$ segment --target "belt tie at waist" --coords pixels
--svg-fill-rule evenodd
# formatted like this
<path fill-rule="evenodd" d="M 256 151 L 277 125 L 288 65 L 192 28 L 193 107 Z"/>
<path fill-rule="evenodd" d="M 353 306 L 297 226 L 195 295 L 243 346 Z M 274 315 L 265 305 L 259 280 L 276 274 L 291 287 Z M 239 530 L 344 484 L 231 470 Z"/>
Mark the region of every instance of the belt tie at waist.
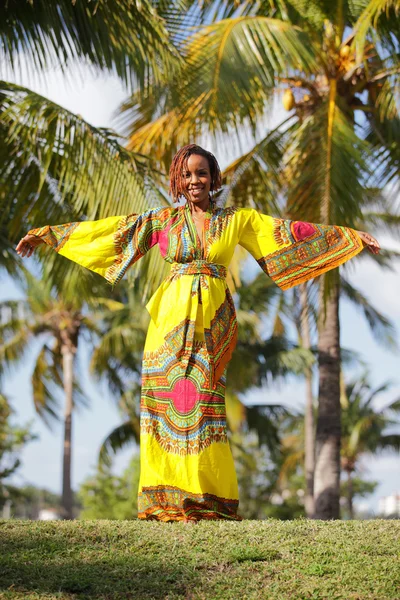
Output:
<path fill-rule="evenodd" d="M 195 260 L 188 263 L 172 263 L 171 267 L 170 276 L 181 275 L 207 275 L 211 277 L 222 279 L 226 279 L 227 273 L 227 269 L 224 265 L 208 262 L 204 260 Z"/>

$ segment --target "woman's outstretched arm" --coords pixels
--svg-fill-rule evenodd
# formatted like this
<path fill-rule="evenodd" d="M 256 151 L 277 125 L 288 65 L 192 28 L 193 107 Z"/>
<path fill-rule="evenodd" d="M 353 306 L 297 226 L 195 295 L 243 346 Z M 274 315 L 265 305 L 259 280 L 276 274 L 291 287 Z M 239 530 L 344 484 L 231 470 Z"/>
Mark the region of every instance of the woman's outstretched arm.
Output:
<path fill-rule="evenodd" d="M 170 207 L 158 207 L 139 214 L 135 213 L 125 216 L 116 216 L 108 217 L 94 221 L 83 221 L 67 223 L 56 225 L 47 225 L 31 230 L 21 239 L 16 248 L 17 253 L 24 257 L 31 257 L 38 245 L 44 243 L 59 254 L 97 273 L 106 279 L 110 284 L 115 285 L 123 276 L 128 268 L 143 256 L 153 246 L 157 243 L 160 231 L 167 225 L 170 212 Z"/>
<path fill-rule="evenodd" d="M 261 213 L 251 208 L 241 208 L 240 212 L 241 220 L 239 227 L 239 243 L 251 253 L 261 267 L 281 289 L 285 290 L 316 277 L 343 264 L 367 247 L 371 253 L 378 254 L 380 250 L 380 244 L 373 236 L 368 233 L 343 226 L 324 225 L 272 217 Z"/>

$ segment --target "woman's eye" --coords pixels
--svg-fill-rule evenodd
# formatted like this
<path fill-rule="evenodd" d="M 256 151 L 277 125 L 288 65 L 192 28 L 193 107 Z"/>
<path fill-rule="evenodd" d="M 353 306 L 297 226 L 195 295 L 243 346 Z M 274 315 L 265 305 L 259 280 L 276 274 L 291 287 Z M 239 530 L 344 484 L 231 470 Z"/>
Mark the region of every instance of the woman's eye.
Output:
<path fill-rule="evenodd" d="M 197 173 L 200 175 L 204 175 L 208 174 L 204 171 L 202 171 Z M 188 172 L 183 174 L 185 175 L 183 176 L 187 177 L 191 175 L 190 172 Z"/>

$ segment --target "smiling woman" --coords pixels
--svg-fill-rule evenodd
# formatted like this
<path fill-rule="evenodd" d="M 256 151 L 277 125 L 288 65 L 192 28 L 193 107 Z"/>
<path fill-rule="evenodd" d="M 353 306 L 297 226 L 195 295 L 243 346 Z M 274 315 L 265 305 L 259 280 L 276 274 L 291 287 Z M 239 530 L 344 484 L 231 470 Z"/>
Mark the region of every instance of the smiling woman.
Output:
<path fill-rule="evenodd" d="M 182 147 L 173 160 L 170 173 L 170 192 L 174 200 L 186 197 L 186 206 L 153 208 L 143 213 L 92 221 L 44 227 L 30 231 L 16 248 L 23 255 L 31 255 L 35 246 L 44 242 L 57 252 L 100 274 L 113 284 L 117 283 L 131 265 L 157 244 L 164 259 L 171 264 L 171 272 L 146 305 L 151 317 L 143 354 L 141 406 L 141 474 L 139 486 L 139 519 L 196 521 L 200 519 L 238 519 L 238 491 L 235 470 L 227 436 L 225 405 L 226 370 L 237 341 L 237 323 L 234 303 L 226 281 L 227 270 L 237 243 L 247 249 L 265 272 L 284 290 L 319 275 L 343 263 L 360 252 L 366 243 L 375 252 L 379 251 L 379 245 L 372 237 L 349 228 L 296 222 L 264 215 L 251 208 L 218 208 L 211 194 L 221 186 L 221 176 L 217 161 L 213 155 L 196 145 Z"/>

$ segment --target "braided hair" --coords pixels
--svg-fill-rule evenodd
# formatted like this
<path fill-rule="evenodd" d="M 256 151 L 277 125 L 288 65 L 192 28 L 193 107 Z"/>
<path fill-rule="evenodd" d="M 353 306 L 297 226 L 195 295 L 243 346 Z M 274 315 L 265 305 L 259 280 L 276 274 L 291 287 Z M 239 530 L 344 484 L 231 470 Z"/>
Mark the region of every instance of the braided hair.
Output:
<path fill-rule="evenodd" d="M 215 192 L 221 187 L 222 181 L 220 168 L 214 155 L 210 152 L 195 144 L 190 144 L 184 146 L 177 152 L 173 158 L 169 174 L 170 178 L 169 185 L 169 193 L 172 197 L 173 201 L 177 202 L 180 196 L 186 196 L 187 192 L 185 187 L 183 174 L 186 167 L 189 156 L 193 155 L 193 154 L 202 156 L 207 159 L 209 166 L 211 178 L 211 184 L 210 191 Z"/>

